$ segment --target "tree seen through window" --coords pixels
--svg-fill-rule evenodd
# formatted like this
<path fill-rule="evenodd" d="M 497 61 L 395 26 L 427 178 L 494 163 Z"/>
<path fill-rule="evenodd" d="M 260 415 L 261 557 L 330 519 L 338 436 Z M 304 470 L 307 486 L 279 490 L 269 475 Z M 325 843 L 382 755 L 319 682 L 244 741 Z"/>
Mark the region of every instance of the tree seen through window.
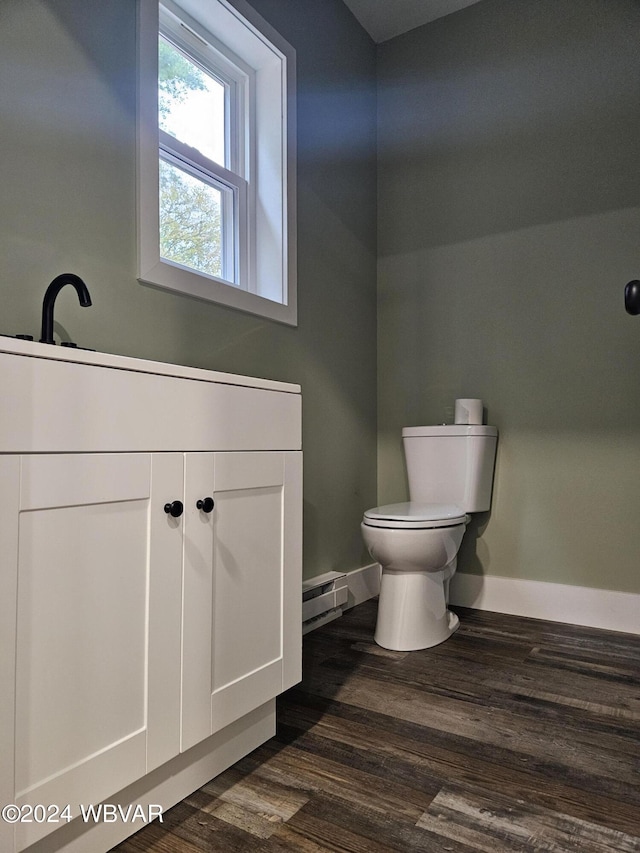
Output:
<path fill-rule="evenodd" d="M 165 259 L 216 277 L 223 277 L 223 240 L 222 193 L 220 189 L 192 176 L 178 166 L 161 159 L 159 180 L 160 202 L 160 253 Z M 193 63 L 168 41 L 161 37 L 159 43 L 158 111 L 160 129 L 216 161 L 224 160 L 224 85 Z"/>

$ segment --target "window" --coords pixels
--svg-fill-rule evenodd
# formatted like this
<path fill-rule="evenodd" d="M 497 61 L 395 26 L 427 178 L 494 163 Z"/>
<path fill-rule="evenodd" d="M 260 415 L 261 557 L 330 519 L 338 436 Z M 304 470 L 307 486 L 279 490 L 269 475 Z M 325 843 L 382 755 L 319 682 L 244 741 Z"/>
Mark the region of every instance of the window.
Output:
<path fill-rule="evenodd" d="M 139 279 L 144 282 L 292 324 L 296 325 L 295 250 L 294 51 L 242 0 L 161 0 L 141 0 L 139 42 L 140 68 L 138 174 Z"/>

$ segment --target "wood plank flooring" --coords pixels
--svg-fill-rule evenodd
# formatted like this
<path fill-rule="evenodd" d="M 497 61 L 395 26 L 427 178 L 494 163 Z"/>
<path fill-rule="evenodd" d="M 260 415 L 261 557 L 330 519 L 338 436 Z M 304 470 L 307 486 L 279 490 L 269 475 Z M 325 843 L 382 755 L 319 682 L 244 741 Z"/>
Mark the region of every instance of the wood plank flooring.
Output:
<path fill-rule="evenodd" d="M 564 853 L 640 853 L 640 637 L 458 608 L 462 627 L 449 641 L 431 650 L 407 653 L 385 651 L 372 642 L 377 603 L 371 600 L 304 638 L 304 682 L 279 699 L 277 736 L 165 814 L 163 824 L 153 823 L 116 848 L 117 853 L 245 853 L 320 853 L 327 850 L 345 853 L 506 851 Z"/>

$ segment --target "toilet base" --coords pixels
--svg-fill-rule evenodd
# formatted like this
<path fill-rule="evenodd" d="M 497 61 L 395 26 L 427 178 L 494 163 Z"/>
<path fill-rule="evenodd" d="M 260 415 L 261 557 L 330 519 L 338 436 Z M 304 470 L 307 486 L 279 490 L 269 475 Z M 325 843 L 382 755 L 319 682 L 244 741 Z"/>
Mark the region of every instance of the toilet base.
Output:
<path fill-rule="evenodd" d="M 448 610 L 445 591 L 451 572 L 446 570 L 438 572 L 414 571 L 400 571 L 392 569 L 383 569 L 379 599 L 377 621 L 374 638 L 376 643 L 384 648 L 399 651 L 410 651 L 430 648 L 447 640 L 459 628 L 459 618 Z"/>

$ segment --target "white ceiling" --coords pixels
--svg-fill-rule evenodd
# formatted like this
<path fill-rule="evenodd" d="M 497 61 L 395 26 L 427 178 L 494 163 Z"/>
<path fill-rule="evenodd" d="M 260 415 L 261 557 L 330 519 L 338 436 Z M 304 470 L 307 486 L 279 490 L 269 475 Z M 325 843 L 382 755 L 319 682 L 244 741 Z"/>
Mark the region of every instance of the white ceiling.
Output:
<path fill-rule="evenodd" d="M 361 24 L 376 42 L 383 42 L 395 36 L 473 4 L 480 0 L 343 0 Z"/>

